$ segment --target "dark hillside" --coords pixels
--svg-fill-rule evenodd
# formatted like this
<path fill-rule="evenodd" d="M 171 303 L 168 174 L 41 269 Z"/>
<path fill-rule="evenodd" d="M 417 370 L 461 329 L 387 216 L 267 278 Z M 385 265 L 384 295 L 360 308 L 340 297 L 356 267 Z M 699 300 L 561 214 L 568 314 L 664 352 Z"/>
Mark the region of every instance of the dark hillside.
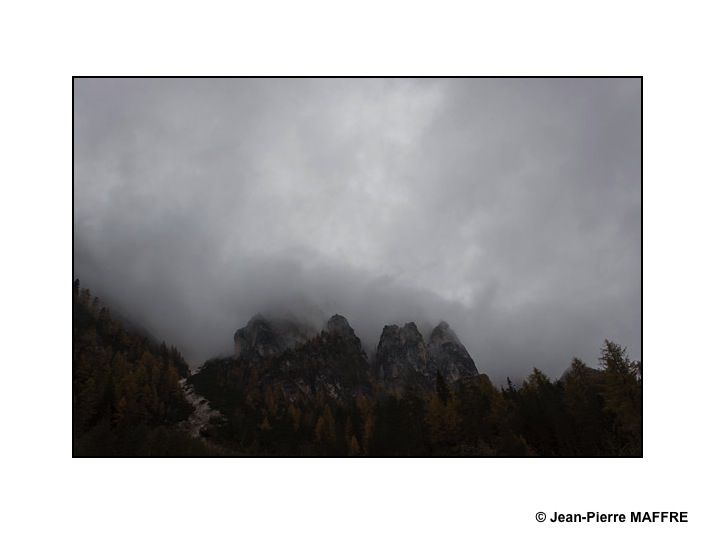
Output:
<path fill-rule="evenodd" d="M 204 452 L 204 445 L 176 428 L 177 423 L 187 418 L 193 408 L 185 399 L 179 384 L 180 378 L 189 376 L 189 369 L 182 356 L 174 347 L 155 343 L 146 336 L 126 328 L 124 324 L 112 318 L 109 308 L 102 305 L 97 297 L 93 299 L 88 289 L 80 289 L 77 279 L 73 286 L 73 456 L 193 455 Z"/>

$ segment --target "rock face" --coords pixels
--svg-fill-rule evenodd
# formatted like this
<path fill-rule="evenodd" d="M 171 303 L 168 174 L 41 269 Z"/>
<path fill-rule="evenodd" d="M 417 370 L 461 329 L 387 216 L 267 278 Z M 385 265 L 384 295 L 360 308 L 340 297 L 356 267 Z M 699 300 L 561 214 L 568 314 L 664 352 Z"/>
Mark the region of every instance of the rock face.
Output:
<path fill-rule="evenodd" d="M 401 327 L 394 325 L 384 327 L 377 350 L 373 371 L 376 377 L 387 387 L 392 390 L 399 390 L 406 386 L 413 385 L 425 388 L 434 388 L 438 371 L 450 384 L 464 377 L 477 375 L 478 371 L 472 358 L 447 323 L 442 322 L 432 331 L 429 342 L 425 343 L 415 323 L 411 322 Z"/>
<path fill-rule="evenodd" d="M 328 321 L 325 326 L 325 333 L 347 343 L 344 345 L 354 354 L 359 351 L 367 363 L 367 358 L 365 353 L 363 350 L 361 341 L 357 336 L 345 317 L 335 314 Z"/>
<path fill-rule="evenodd" d="M 321 391 L 333 396 L 354 396 L 360 393 L 370 393 L 373 386 L 393 392 L 401 392 L 408 386 L 434 391 L 438 372 L 451 384 L 478 374 L 474 361 L 448 324 L 443 322 L 433 329 L 427 343 L 413 321 L 402 326 L 390 325 L 384 326 L 373 364 L 369 364 L 361 343 L 345 317 L 335 314 L 327 322 L 319 334 L 307 325 L 288 319 L 270 319 L 257 315 L 235 333 L 235 358 L 249 368 L 254 365 L 257 374 L 261 374 L 262 385 L 278 386 L 287 397 L 294 399 L 305 397 Z"/>
<path fill-rule="evenodd" d="M 259 314 L 252 317 L 246 326 L 236 331 L 234 336 L 235 352 L 235 357 L 250 360 L 256 360 L 275 356 L 287 350 L 305 342 L 315 334 L 312 328 L 301 323 L 287 319 L 267 319 Z"/>
<path fill-rule="evenodd" d="M 428 345 L 429 354 L 437 368 L 447 382 L 452 383 L 464 377 L 478 375 L 478 371 L 475 363 L 465 348 L 447 323 L 443 321 L 431 333 Z"/>
<path fill-rule="evenodd" d="M 338 400 L 353 399 L 360 395 L 369 395 L 374 391 L 366 354 L 359 339 L 346 319 L 340 315 L 335 315 L 329 319 L 320 333 L 297 321 L 268 319 L 258 315 L 250 320 L 246 326 L 235 333 L 235 359 L 217 359 L 207 362 L 201 371 L 194 377 L 194 381 L 211 394 L 219 381 L 229 381 L 233 389 L 228 392 L 229 387 L 222 388 L 223 395 L 231 394 L 231 399 L 243 399 L 247 393 L 272 391 L 293 403 L 324 394 Z"/>
<path fill-rule="evenodd" d="M 327 321 L 326 326 L 326 330 L 328 333 L 355 337 L 354 331 L 349 324 L 346 318 L 340 315 L 335 314 Z"/>
<path fill-rule="evenodd" d="M 407 385 L 419 385 L 426 388 L 435 380 L 436 367 L 430 356 L 422 336 L 414 322 L 410 322 L 401 327 L 394 325 L 385 326 L 381 335 L 374 365 L 374 372 L 379 380 L 391 389 L 399 389 Z"/>
<path fill-rule="evenodd" d="M 322 392 L 336 399 L 346 399 L 353 398 L 361 394 L 370 395 L 372 391 L 370 367 L 360 341 L 346 319 L 339 315 L 335 315 L 325 324 L 325 330 L 315 337 L 292 350 L 288 350 L 277 358 L 276 365 L 275 378 L 283 381 L 282 385 L 283 393 L 291 400 L 310 396 Z"/>

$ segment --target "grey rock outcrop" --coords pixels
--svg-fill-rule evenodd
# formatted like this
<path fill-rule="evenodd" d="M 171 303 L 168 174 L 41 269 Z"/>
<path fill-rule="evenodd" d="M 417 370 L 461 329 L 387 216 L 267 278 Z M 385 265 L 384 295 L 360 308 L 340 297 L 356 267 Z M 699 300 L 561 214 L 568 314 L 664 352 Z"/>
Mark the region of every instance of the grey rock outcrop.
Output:
<path fill-rule="evenodd" d="M 349 337 L 355 337 L 354 331 L 349 324 L 346 318 L 340 315 L 335 314 L 327 321 L 326 325 L 326 329 L 327 333 L 343 335 Z"/>
<path fill-rule="evenodd" d="M 410 322 L 401 327 L 394 325 L 385 326 L 381 335 L 373 367 L 376 376 L 390 389 L 398 389 L 408 385 L 418 385 L 422 387 L 428 387 L 434 382 L 436 367 L 429 354 L 422 336 L 414 322 Z"/>
<path fill-rule="evenodd" d="M 428 344 L 428 352 L 434 364 L 447 382 L 452 383 L 464 377 L 478 375 L 478 371 L 474 361 L 449 325 L 443 321 L 434 328 L 430 336 Z"/>
<path fill-rule="evenodd" d="M 258 376 L 257 384 L 262 387 L 273 387 L 291 402 L 321 393 L 338 400 L 352 399 L 360 395 L 370 395 L 373 391 L 370 376 L 370 368 L 360 342 L 347 320 L 339 315 L 334 315 L 324 326 L 323 331 L 294 346 L 288 347 L 287 335 L 293 340 L 303 336 L 295 331 L 281 335 L 271 333 L 269 341 L 256 343 L 250 354 L 265 354 L 265 356 L 256 356 L 253 364 Z M 253 323 L 251 330 L 256 328 L 262 332 L 257 337 L 266 337 L 267 328 Z M 276 354 L 278 339 L 284 337 L 285 349 Z M 254 358 L 246 353 L 241 353 L 241 358 Z"/>
<path fill-rule="evenodd" d="M 411 322 L 401 327 L 394 325 L 384 326 L 373 365 L 373 373 L 389 390 L 400 390 L 407 386 L 415 386 L 428 389 L 435 388 L 437 373 L 441 374 L 448 383 L 453 383 L 463 378 L 478 375 L 475 363 L 456 335 L 446 322 L 442 322 L 434 328 L 427 343 L 424 340 L 415 323 Z"/>
<path fill-rule="evenodd" d="M 428 390 L 435 389 L 437 374 L 440 373 L 450 385 L 464 378 L 479 375 L 472 357 L 446 322 L 442 322 L 433 329 L 427 343 L 413 321 L 402 325 L 387 325 L 383 329 L 369 374 L 367 357 L 357 336 L 345 317 L 335 314 L 328 320 L 320 334 L 307 325 L 291 319 L 270 319 L 258 314 L 234 334 L 235 359 L 257 362 L 274 358 L 282 362 L 276 377 L 287 380 L 286 376 L 292 372 L 292 380 L 301 380 L 309 388 L 322 388 L 331 382 L 338 384 L 337 392 L 347 394 L 351 387 L 367 387 L 369 375 L 391 392 L 399 392 L 410 386 Z M 311 377 L 303 375 L 303 369 L 315 374 Z"/>
<path fill-rule="evenodd" d="M 315 335 L 315 331 L 310 326 L 288 319 L 268 319 L 259 314 L 250 319 L 246 326 L 236 331 L 234 335 L 235 357 L 244 359 L 253 360 L 275 356 L 306 341 Z"/>
<path fill-rule="evenodd" d="M 332 336 L 335 336 L 345 341 L 354 348 L 362 351 L 362 345 L 360 340 L 356 335 L 346 318 L 335 313 L 327 322 L 325 326 L 325 332 Z"/>

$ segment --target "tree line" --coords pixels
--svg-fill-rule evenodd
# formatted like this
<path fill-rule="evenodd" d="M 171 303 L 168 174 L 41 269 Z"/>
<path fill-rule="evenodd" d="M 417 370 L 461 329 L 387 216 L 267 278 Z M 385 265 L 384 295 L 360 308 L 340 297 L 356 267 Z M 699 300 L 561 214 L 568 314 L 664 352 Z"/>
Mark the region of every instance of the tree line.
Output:
<path fill-rule="evenodd" d="M 553 382 L 537 368 L 518 386 L 508 380 L 506 387 L 496 388 L 486 375 L 467 377 L 450 386 L 438 372 L 433 390 L 408 385 L 402 392 L 386 392 L 375 382 L 370 390 L 342 396 L 319 387 L 305 396 L 286 391 L 287 381 L 274 370 L 285 359 L 250 364 L 228 358 L 212 361 L 192 379 L 195 386 L 225 417 L 205 433 L 209 438 L 237 455 L 376 456 L 640 456 L 642 452 L 642 385 L 639 363 L 631 361 L 623 348 L 607 340 L 601 352 L 598 369 L 593 369 L 576 358 L 561 378 Z M 293 358 L 296 365 L 306 360 L 294 353 Z"/>
<path fill-rule="evenodd" d="M 112 317 L 109 310 L 86 288 L 81 288 L 77 279 L 73 282 L 72 404 L 73 420 L 73 456 L 193 455 L 206 453 L 205 445 L 189 436 L 177 427 L 179 422 L 186 419 L 193 409 L 184 396 L 178 380 L 189 375 L 188 367 L 179 351 L 163 342 L 158 344 L 148 336 Z"/>
<path fill-rule="evenodd" d="M 553 381 L 537 368 L 519 385 L 509 381 L 499 389 L 484 374 L 449 383 L 437 372 L 433 389 L 408 384 L 403 390 L 390 392 L 370 376 L 365 359 L 339 339 L 323 334 L 278 358 L 257 362 L 244 362 L 229 358 L 210 361 L 193 377 L 178 349 L 159 342 L 111 315 L 109 309 L 75 280 L 73 287 L 73 456 L 183 455 L 304 456 L 642 456 L 642 376 L 640 363 L 631 360 L 623 347 L 606 340 L 595 369 L 575 358 L 562 377 Z M 187 377 L 221 414 L 203 433 L 203 439 L 194 439 L 178 426 L 194 411 L 180 388 L 180 380 Z M 290 383 L 304 385 L 305 392 L 290 389 Z"/>

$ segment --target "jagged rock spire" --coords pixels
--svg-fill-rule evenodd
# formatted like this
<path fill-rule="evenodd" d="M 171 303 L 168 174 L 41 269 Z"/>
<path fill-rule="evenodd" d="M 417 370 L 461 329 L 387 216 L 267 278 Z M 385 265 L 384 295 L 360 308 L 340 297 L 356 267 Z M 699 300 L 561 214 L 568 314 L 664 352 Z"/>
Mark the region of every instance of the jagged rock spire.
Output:
<path fill-rule="evenodd" d="M 248 322 L 246 326 L 236 331 L 234 335 L 235 353 L 236 358 L 243 358 L 251 360 L 273 356 L 304 342 L 311 338 L 316 332 L 307 325 L 288 319 L 269 319 L 260 314 L 256 314 Z"/>
<path fill-rule="evenodd" d="M 346 318 L 338 314 L 334 314 L 327 322 L 326 325 L 326 329 L 328 333 L 332 333 L 344 335 L 349 336 L 355 336 L 354 330 L 352 328 Z"/>
<path fill-rule="evenodd" d="M 453 382 L 463 377 L 477 375 L 478 371 L 475 363 L 455 333 L 445 321 L 441 321 L 431 332 L 428 348 L 429 353 L 439 371 L 448 382 Z"/>
<path fill-rule="evenodd" d="M 378 346 L 374 368 L 376 375 L 391 388 L 399 389 L 409 384 L 429 387 L 434 380 L 435 372 L 435 367 L 430 357 L 422 336 L 414 322 L 410 322 L 401 327 L 394 325 L 388 325 L 384 327 Z"/>

